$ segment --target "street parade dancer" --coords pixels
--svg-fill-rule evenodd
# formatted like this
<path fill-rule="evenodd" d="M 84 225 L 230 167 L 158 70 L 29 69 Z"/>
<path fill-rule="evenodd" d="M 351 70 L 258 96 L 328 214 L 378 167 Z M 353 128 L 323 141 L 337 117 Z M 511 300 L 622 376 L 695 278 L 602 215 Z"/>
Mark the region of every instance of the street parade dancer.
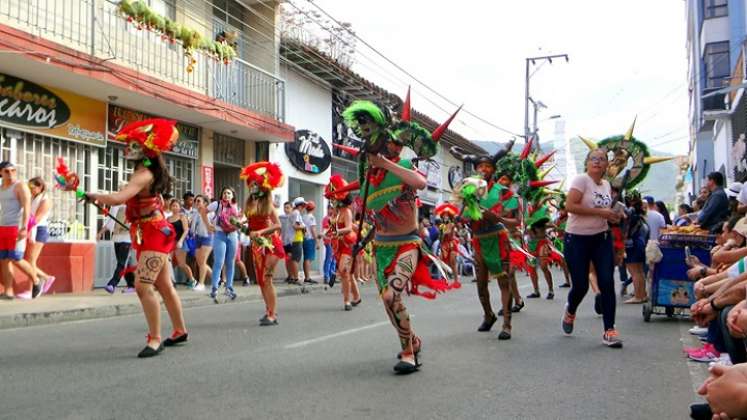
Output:
<path fill-rule="evenodd" d="M 358 239 L 353 221 L 353 213 L 351 209 L 352 200 L 349 189 L 344 189 L 349 185 L 339 174 L 331 175 L 330 182 L 325 189 L 325 197 L 332 202 L 335 209 L 335 217 L 330 222 L 330 228 L 327 233 L 330 237 L 337 268 L 336 277 L 340 279 L 345 311 L 350 311 L 362 302 L 357 282 L 353 278 L 351 273 L 353 248 Z"/>
<path fill-rule="evenodd" d="M 168 256 L 175 248 L 176 232 L 164 215 L 163 195 L 171 192 L 173 180 L 168 171 L 162 153 L 170 150 L 178 140 L 179 134 L 173 120 L 149 119 L 127 125 L 116 135 L 116 139 L 126 143 L 125 158 L 134 162 L 134 171 L 125 187 L 114 194 L 85 194 L 85 198 L 96 203 L 111 205 L 126 203 L 126 216 L 137 257 L 135 288 L 143 309 L 148 326 L 147 345 L 137 356 L 143 358 L 156 356 L 162 352 L 165 346 L 173 346 L 187 341 L 188 335 L 183 316 L 181 301 L 171 282 Z M 173 331 L 169 338 L 161 342 L 160 303 L 155 295 L 156 290 L 161 296 L 172 323 Z"/>
<path fill-rule="evenodd" d="M 449 266 L 454 274 L 456 281 L 459 281 L 459 274 L 457 268 L 457 260 L 459 241 L 456 234 L 456 218 L 459 214 L 459 210 L 454 204 L 448 203 L 442 203 L 435 208 L 434 213 L 440 219 L 439 232 L 439 256 L 443 262 Z"/>
<path fill-rule="evenodd" d="M 366 208 L 373 212 L 373 228 L 367 239 L 374 235 L 374 254 L 376 263 L 377 283 L 386 312 L 398 335 L 402 351 L 397 356 L 401 359 L 393 368 L 399 374 L 409 374 L 417 371 L 421 365 L 419 355 L 423 346 L 422 341 L 413 331 L 409 314 L 403 302 L 403 294 L 408 293 L 428 298 L 435 298 L 436 293 L 459 287 L 459 283 L 451 282 L 452 274 L 448 267 L 424 249 L 417 231 L 418 223 L 416 200 L 416 190 L 426 188 L 426 178 L 416 169 L 416 159 L 401 159 L 400 154 L 404 145 L 413 150 L 418 159 L 428 159 L 437 153 L 438 141 L 456 114 L 452 116 L 432 133 L 410 120 L 409 91 L 400 118 L 391 117 L 388 109 L 367 101 L 355 101 L 342 113 L 346 123 L 364 142 L 359 168 L 359 184 L 362 190 L 363 202 L 362 214 L 368 217 Z M 436 264 L 443 279 L 431 279 L 429 264 Z M 361 246 L 360 240 L 353 251 L 354 258 Z M 433 291 L 422 291 L 421 287 L 429 288 Z M 354 153 L 359 151 L 349 148 Z"/>
<path fill-rule="evenodd" d="M 278 325 L 276 306 L 277 297 L 272 279 L 276 264 L 285 257 L 285 253 L 279 232 L 281 227 L 280 221 L 273 205 L 271 191 L 283 185 L 284 180 L 283 173 L 277 164 L 268 162 L 258 162 L 249 165 L 242 169 L 240 176 L 245 181 L 249 191 L 244 207 L 246 222 L 234 219 L 233 223 L 240 225 L 243 232 L 248 235 L 250 239 L 256 279 L 266 306 L 265 314 L 259 321 L 259 326 L 271 326 Z"/>
<path fill-rule="evenodd" d="M 530 278 L 534 291 L 530 297 L 539 297 L 540 295 L 538 280 L 537 266 L 541 269 L 548 286 L 548 293 L 546 297 L 549 300 L 554 299 L 553 280 L 550 270 L 550 265 L 555 265 L 563 268 L 566 276 L 566 283 L 568 283 L 568 274 L 563 255 L 556 249 L 548 237 L 547 229 L 550 221 L 549 210 L 545 205 L 532 212 L 527 220 L 526 224 L 528 228 L 528 251 L 536 258 L 537 264 L 529 269 Z"/>
<path fill-rule="evenodd" d="M 512 297 L 509 278 L 510 266 L 510 239 L 501 214 L 502 210 L 501 198 L 506 188 L 495 180 L 496 163 L 510 152 L 513 142 L 509 145 L 492 156 L 485 155 L 479 156 L 465 154 L 459 147 L 452 147 L 451 152 L 454 156 L 467 163 L 472 163 L 477 174 L 464 180 L 455 192 L 455 198 L 463 204 L 462 216 L 470 221 L 473 234 L 474 257 L 477 269 L 476 276 L 478 295 L 484 314 L 483 322 L 477 329 L 481 332 L 489 331 L 498 318 L 492 309 L 488 285 L 491 276 L 496 276 L 501 293 L 502 308 L 510 308 Z M 507 340 L 511 338 L 511 310 L 503 310 L 502 315 L 504 320 L 501 332 L 497 335 L 499 340 Z"/>

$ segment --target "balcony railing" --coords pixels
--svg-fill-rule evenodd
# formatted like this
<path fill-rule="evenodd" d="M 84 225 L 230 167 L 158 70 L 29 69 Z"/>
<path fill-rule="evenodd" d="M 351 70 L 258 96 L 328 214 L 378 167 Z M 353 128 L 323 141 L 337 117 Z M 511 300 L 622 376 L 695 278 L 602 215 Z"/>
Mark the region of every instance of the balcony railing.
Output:
<path fill-rule="evenodd" d="M 226 65 L 200 52 L 194 52 L 197 62 L 191 72 L 187 72 L 189 58 L 185 56 L 181 47 L 162 40 L 159 34 L 145 30 L 139 30 L 119 14 L 114 2 L 101 0 L 0 0 L 0 22 L 16 28 L 89 54 L 103 60 L 112 61 L 164 80 L 246 109 L 266 114 L 280 121 L 285 121 L 285 81 L 239 58 Z"/>

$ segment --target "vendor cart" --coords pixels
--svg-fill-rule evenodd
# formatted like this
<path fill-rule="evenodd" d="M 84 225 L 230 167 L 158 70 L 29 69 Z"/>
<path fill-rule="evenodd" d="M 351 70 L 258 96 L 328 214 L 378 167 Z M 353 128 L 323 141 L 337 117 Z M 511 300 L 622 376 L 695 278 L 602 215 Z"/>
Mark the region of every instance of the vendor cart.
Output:
<path fill-rule="evenodd" d="M 647 279 L 647 292 L 650 300 L 642 306 L 642 314 L 645 322 L 650 322 L 652 314 L 674 317 L 676 308 L 683 308 L 685 313 L 689 313 L 690 306 L 695 302 L 694 289 L 694 282 L 687 278 L 688 267 L 685 261 L 685 247 L 689 247 L 691 255 L 696 256 L 703 264 L 710 265 L 711 258 L 710 250 L 715 244 L 715 235 L 697 234 L 663 233 L 660 238 L 660 249 L 663 255 L 662 260 L 654 265 L 653 272 Z"/>

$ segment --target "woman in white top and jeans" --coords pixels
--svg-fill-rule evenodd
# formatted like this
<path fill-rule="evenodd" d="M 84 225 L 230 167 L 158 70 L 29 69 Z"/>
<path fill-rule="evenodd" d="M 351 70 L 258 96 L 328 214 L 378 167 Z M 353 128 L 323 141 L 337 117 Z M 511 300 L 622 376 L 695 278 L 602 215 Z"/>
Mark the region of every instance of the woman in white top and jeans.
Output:
<path fill-rule="evenodd" d="M 610 183 L 604 179 L 608 164 L 607 152 L 601 148 L 589 152 L 586 161 L 586 173 L 576 176 L 571 183 L 566 202 L 566 209 L 569 214 L 564 241 L 564 255 L 571 275 L 572 283 L 562 322 L 562 331 L 569 336 L 573 331 L 576 311 L 587 292 L 589 287 L 589 265 L 593 263 L 602 297 L 602 308 L 604 328 L 603 343 L 610 347 L 619 348 L 623 346 L 614 325 L 616 305 L 613 277 L 613 253 L 612 236 L 609 230 L 608 222 L 617 223 L 620 219 L 620 214 L 611 209 L 612 202 Z"/>
<path fill-rule="evenodd" d="M 228 186 L 222 189 L 221 200 L 211 203 L 206 210 L 215 214 L 208 229 L 215 232 L 213 242 L 212 288 L 210 295 L 215 300 L 222 270 L 225 266 L 226 274 L 226 281 L 225 286 L 232 301 L 237 297 L 233 287 L 236 251 L 238 244 L 238 229 L 231 224 L 231 218 L 240 219 L 240 213 L 236 205 L 236 195 L 233 189 Z"/>

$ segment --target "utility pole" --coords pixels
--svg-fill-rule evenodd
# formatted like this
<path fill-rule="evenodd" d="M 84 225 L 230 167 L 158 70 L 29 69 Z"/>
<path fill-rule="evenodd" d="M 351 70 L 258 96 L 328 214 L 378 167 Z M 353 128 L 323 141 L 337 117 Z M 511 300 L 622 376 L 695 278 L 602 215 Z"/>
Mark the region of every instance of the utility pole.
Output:
<path fill-rule="evenodd" d="M 525 59 L 525 109 L 524 132 L 525 143 L 531 138 L 532 132 L 529 126 L 529 113 L 530 91 L 529 87 L 531 75 L 530 74 L 530 64 L 535 65 L 537 61 L 547 61 L 551 63 L 554 58 L 564 58 L 567 63 L 570 57 L 566 54 L 557 54 L 555 55 L 533 57 L 529 57 Z M 538 141 L 533 146 L 539 148 Z M 536 124 L 536 106 L 535 108 L 535 126 Z"/>

